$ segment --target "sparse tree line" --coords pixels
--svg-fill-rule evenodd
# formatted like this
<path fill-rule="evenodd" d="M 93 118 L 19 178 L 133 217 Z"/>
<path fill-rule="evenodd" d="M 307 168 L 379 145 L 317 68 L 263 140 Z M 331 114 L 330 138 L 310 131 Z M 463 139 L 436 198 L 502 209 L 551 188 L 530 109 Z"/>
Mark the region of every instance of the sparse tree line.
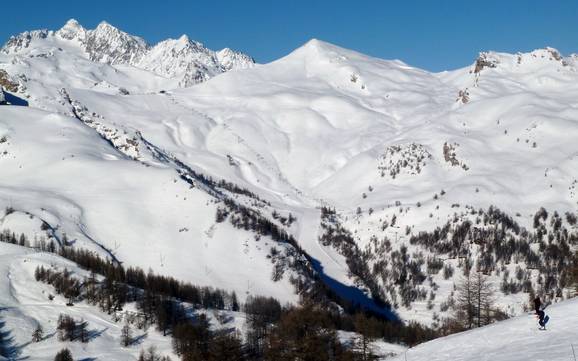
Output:
<path fill-rule="evenodd" d="M 215 220 L 219 223 L 227 220 L 236 228 L 254 232 L 261 236 L 267 236 L 282 246 L 282 252 L 273 247 L 269 256 L 273 265 L 271 278 L 275 281 L 281 280 L 287 270 L 293 271 L 289 277 L 290 283 L 294 286 L 295 290 L 302 298 L 324 304 L 324 307 L 333 307 L 337 304 L 351 312 L 360 307 L 333 292 L 323 281 L 313 267 L 312 261 L 306 252 L 304 252 L 294 237 L 255 210 L 238 204 L 231 200 L 225 199 L 222 207 L 218 207 Z"/>
<path fill-rule="evenodd" d="M 60 314 L 57 323 L 57 337 L 59 341 L 79 341 L 86 344 L 89 340 L 89 336 L 87 328 L 88 324 L 85 320 L 76 320 L 70 316 L 64 314 Z"/>
<path fill-rule="evenodd" d="M 104 276 L 104 280 L 101 286 L 105 288 L 92 293 L 90 288 L 95 283 L 92 278 L 84 282 L 89 295 L 100 292 L 110 296 L 111 301 L 107 301 L 111 306 L 107 311 L 112 312 L 120 308 L 127 299 L 134 301 L 140 291 L 145 295 L 153 295 L 180 300 L 199 307 L 234 311 L 238 309 L 237 297 L 234 292 L 229 292 L 219 288 L 197 286 L 187 282 L 183 282 L 171 277 L 154 274 L 151 270 L 147 273 L 139 267 L 130 267 L 126 268 L 109 260 L 105 260 L 92 252 L 81 249 L 77 250 L 71 247 L 62 247 L 59 251 L 59 255 L 75 262 L 81 267 L 93 272 Z M 115 296 L 117 292 L 128 296 L 124 298 Z"/>
<path fill-rule="evenodd" d="M 271 206 L 270 202 L 262 199 L 256 194 L 245 188 L 239 186 L 232 182 L 229 182 L 223 179 L 217 181 L 210 176 L 194 170 L 174 156 L 167 154 L 163 151 L 145 139 L 141 133 L 141 138 L 146 146 L 153 154 L 156 158 L 162 161 L 167 161 L 171 160 L 180 169 L 177 169 L 181 179 L 192 186 L 195 186 L 195 181 L 200 183 L 207 187 L 211 190 L 211 195 L 230 200 L 229 198 L 225 197 L 219 189 L 223 189 L 228 191 L 231 193 L 245 196 L 254 200 L 261 206 L 266 205 Z"/>
<path fill-rule="evenodd" d="M 266 205 L 271 206 L 271 203 L 267 201 L 262 199 L 257 195 L 246 188 L 239 187 L 234 183 L 225 181 L 223 179 L 216 183 L 217 187 L 227 190 L 232 193 L 242 195 L 253 199 L 257 201 L 262 204 Z"/>
<path fill-rule="evenodd" d="M 358 283 L 363 285 L 369 289 L 371 296 L 376 303 L 381 306 L 390 307 L 384 292 L 376 281 L 371 275 L 371 271 L 366 260 L 364 259 L 364 255 L 353 238 L 350 231 L 342 227 L 337 218 L 335 210 L 327 207 L 321 207 L 321 228 L 324 230 L 319 239 L 322 245 L 332 247 L 345 257 L 350 273 Z"/>
<path fill-rule="evenodd" d="M 571 274 L 572 266 L 576 261 L 576 255 L 570 248 L 578 244 L 578 233 L 575 228 L 576 216 L 570 212 L 566 214 L 566 225 L 562 216 L 555 212 L 548 218 L 548 212 L 542 207 L 535 215 L 533 221 L 534 232 L 522 227 L 509 216 L 495 207 L 490 207 L 487 211 L 470 209 L 469 215 L 473 220 L 455 215 L 453 220 L 431 232 L 422 232 L 410 238 L 410 243 L 423 246 L 432 253 L 449 258 L 458 258 L 464 267 L 472 267 L 474 255 L 478 259 L 475 265 L 476 270 L 488 275 L 492 273 L 503 276 L 501 291 L 507 294 L 523 291 L 534 294 L 536 286 L 539 293 L 552 297 L 563 297 L 563 289 L 572 285 L 577 279 Z M 511 276 L 506 266 L 511 264 L 525 262 L 526 268 L 517 267 L 515 274 Z M 534 286 L 530 280 L 531 270 L 539 270 L 538 283 Z M 474 254 L 473 244 L 477 250 Z"/>
<path fill-rule="evenodd" d="M 18 237 L 14 232 L 10 232 L 10 230 L 6 229 L 4 229 L 0 234 L 0 242 L 13 244 L 22 246 L 26 247 L 30 247 L 30 243 L 27 237 L 24 234 L 20 234 Z"/>
<path fill-rule="evenodd" d="M 290 212 L 286 217 L 279 214 L 275 209 L 272 214 L 272 217 L 280 222 L 285 226 L 290 227 L 296 220 L 296 219 Z"/>
<path fill-rule="evenodd" d="M 192 315 L 184 300 L 165 294 L 170 284 L 178 289 L 178 283 L 173 283 L 171 278 L 149 275 L 145 276 L 145 288 L 141 289 L 126 283 L 128 271 L 87 251 L 76 251 L 68 248 L 64 253 L 70 260 L 78 259 L 85 268 L 92 267 L 91 271 L 100 270 L 107 276 L 97 278 L 94 273 L 80 281 L 65 269 L 61 271 L 40 266 L 35 271 L 36 278 L 53 286 L 56 292 L 67 296 L 69 303 L 85 300 L 112 314 L 123 309 L 124 302 L 135 302 L 140 313 L 135 322 L 137 327 L 146 328 L 153 325 L 165 335 L 172 336 L 173 351 L 184 360 L 365 360 L 372 359 L 371 340 L 381 337 L 393 342 L 404 342 L 411 345 L 436 337 L 436 332 L 416 324 L 404 325 L 386 321 L 360 313 L 354 316 L 340 313 L 309 301 L 298 307 L 290 306 L 283 307 L 276 299 L 256 296 L 249 297 L 242 309 L 233 293 L 229 293 L 231 301 L 201 307 L 244 311 L 247 316 L 247 336 L 244 341 L 237 333 L 221 330 L 211 330 L 209 320 L 201 313 Z M 62 314 L 59 319 L 57 329 L 60 340 L 88 342 L 87 323 Z M 361 332 L 363 336 L 353 346 L 345 346 L 340 343 L 335 332 L 339 329 Z M 128 347 L 131 343 L 131 330 L 128 321 L 121 331 L 121 344 Z M 154 350 L 147 350 L 141 355 L 145 361 L 159 356 Z M 115 281 L 124 274 L 125 281 Z M 175 290 L 172 294 L 187 295 Z"/>
<path fill-rule="evenodd" d="M 385 237 L 381 240 L 372 236 L 365 249 L 360 253 L 350 232 L 342 227 L 334 210 L 329 208 L 322 208 L 322 226 L 325 233 L 319 238 L 323 245 L 331 245 L 346 257 L 351 272 L 359 283 L 372 288 L 372 295 L 378 295 L 395 308 L 402 306 L 410 309 L 413 302 L 428 300 L 428 309 L 432 309 L 438 286 L 432 278 L 441 272 L 444 279 L 454 278 L 455 268 L 447 259 L 456 259 L 460 270 L 465 275 L 471 273 L 500 276 L 502 280 L 498 290 L 505 294 L 523 292 L 533 295 L 538 293 L 547 298 L 562 297 L 563 290 L 578 282 L 578 257 L 571 249 L 578 244 L 577 217 L 572 212 L 561 215 L 554 211 L 551 215 L 543 208 L 536 213 L 533 222 L 534 230 L 530 231 L 522 227 L 509 215 L 497 208 L 492 206 L 485 210 L 466 206 L 466 212 L 456 215 L 444 225 L 433 230 L 412 235 L 410 229 L 405 233 L 414 249 L 411 253 L 404 243 L 394 248 L 391 241 Z M 443 312 L 456 306 L 455 300 L 447 300 L 440 305 Z M 491 314 L 499 319 L 505 316 L 493 307 Z M 512 264 L 523 263 L 512 273 L 508 266 Z M 532 270 L 538 270 L 537 281 L 532 281 Z M 398 217 L 394 215 L 391 221 L 394 225 Z M 416 250 L 415 246 L 422 247 L 424 251 Z M 430 255 L 423 255 L 426 250 Z"/>
<path fill-rule="evenodd" d="M 427 278 L 422 269 L 425 262 L 423 255 L 410 257 L 407 247 L 402 246 L 397 250 L 392 250 L 391 242 L 386 239 L 379 243 L 376 237 L 372 237 L 371 243 L 381 251 L 377 252 L 369 247 L 362 251 L 357 245 L 350 231 L 344 228 L 341 224 L 334 209 L 325 207 L 321 208 L 322 221 L 321 226 L 324 232 L 319 238 L 322 245 L 331 246 L 345 257 L 350 273 L 355 279 L 357 283 L 363 285 L 369 289 L 372 297 L 378 304 L 390 307 L 397 308 L 400 303 L 406 306 L 417 300 L 421 300 L 427 298 L 427 291 L 421 285 Z"/>
<path fill-rule="evenodd" d="M 409 144 L 388 146 L 385 150 L 384 154 L 380 157 L 380 162 L 378 169 L 382 177 L 384 177 L 388 171 L 392 179 L 395 179 L 405 168 L 411 174 L 419 174 L 423 168 L 427 165 L 427 161 L 433 157 L 422 144 L 411 143 Z"/>
<path fill-rule="evenodd" d="M 508 315 L 495 306 L 495 291 L 488 279 L 488 277 L 481 272 L 468 269 L 462 277 L 447 301 L 447 308 L 451 307 L 453 312 L 450 316 L 442 320 L 438 329 L 441 334 L 446 335 L 470 329 L 487 325 L 497 320 L 502 320 L 508 318 Z"/>

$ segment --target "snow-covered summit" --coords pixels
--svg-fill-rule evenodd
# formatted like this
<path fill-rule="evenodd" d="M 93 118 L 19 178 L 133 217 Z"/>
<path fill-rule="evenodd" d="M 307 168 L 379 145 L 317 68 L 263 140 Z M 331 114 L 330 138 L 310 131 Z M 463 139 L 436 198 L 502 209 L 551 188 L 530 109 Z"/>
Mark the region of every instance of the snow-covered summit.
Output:
<path fill-rule="evenodd" d="M 11 54 L 17 53 L 28 48 L 33 40 L 41 40 L 53 35 L 53 32 L 45 29 L 41 29 L 43 30 L 26 31 L 22 33 L 15 36 L 11 36 L 5 45 L 1 49 L 2 53 Z"/>
<path fill-rule="evenodd" d="M 568 66 L 572 56 L 564 57 L 557 49 L 550 47 L 546 47 L 541 49 L 537 49 L 527 53 L 523 53 L 519 52 L 514 54 L 490 51 L 480 53 L 473 66 L 472 73 L 480 73 L 484 68 L 502 68 L 506 67 L 508 70 L 527 71 L 531 71 L 537 67 L 547 66 L 551 67 Z"/>
<path fill-rule="evenodd" d="M 239 52 L 233 50 L 229 48 L 224 48 L 216 53 L 217 58 L 222 67 L 226 70 L 239 69 L 243 69 L 253 67 L 255 62 L 253 58 L 246 54 Z"/>
<path fill-rule="evenodd" d="M 142 59 L 148 50 L 148 45 L 143 39 L 129 34 L 120 30 L 104 21 L 98 25 L 96 29 L 88 31 L 84 43 L 84 47 L 91 61 L 103 62 L 113 64 L 124 64 L 135 65 Z"/>
<path fill-rule="evenodd" d="M 31 47 L 30 43 L 38 41 L 37 47 L 49 47 L 67 52 L 74 51 L 91 61 L 115 65 L 127 65 L 146 70 L 166 78 L 175 79 L 178 86 L 187 87 L 207 80 L 228 70 L 251 68 L 255 62 L 250 56 L 227 48 L 216 52 L 207 48 L 201 43 L 190 39 L 185 35 L 176 40 L 169 39 L 152 46 L 143 39 L 125 32 L 104 21 L 99 24 L 95 29 L 87 30 L 77 20 L 71 19 L 58 31 L 39 30 L 27 32 L 11 37 L 1 50 L 7 54 L 22 55 L 36 46 Z"/>
<path fill-rule="evenodd" d="M 150 49 L 147 53 L 136 65 L 141 68 L 149 70 L 155 73 L 168 78 L 180 78 L 179 85 L 182 87 L 190 86 L 207 80 L 212 77 L 224 71 L 216 56 L 215 52 L 204 47 L 201 43 L 190 40 L 188 36 L 184 35 L 177 39 L 170 39 L 160 42 Z"/>
<path fill-rule="evenodd" d="M 86 35 L 86 30 L 83 26 L 79 24 L 77 20 L 71 18 L 61 29 L 56 32 L 56 35 L 68 40 L 77 39 L 84 42 Z"/>

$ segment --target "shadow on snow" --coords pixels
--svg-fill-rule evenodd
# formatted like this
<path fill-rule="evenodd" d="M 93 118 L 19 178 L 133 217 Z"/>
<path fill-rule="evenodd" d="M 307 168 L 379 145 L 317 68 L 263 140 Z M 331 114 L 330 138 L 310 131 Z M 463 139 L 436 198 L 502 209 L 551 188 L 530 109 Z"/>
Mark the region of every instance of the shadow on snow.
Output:
<path fill-rule="evenodd" d="M 27 345 L 16 345 L 14 342 L 14 338 L 11 331 L 6 328 L 6 323 L 0 318 L 0 355 L 12 361 L 26 360 L 30 357 L 20 357 L 22 352 L 22 348 Z M 0 308 L 0 313 L 6 310 L 6 308 Z"/>
<path fill-rule="evenodd" d="M 386 306 L 381 306 L 377 303 L 369 296 L 358 288 L 353 286 L 348 286 L 330 277 L 324 273 L 323 267 L 319 261 L 314 258 L 310 257 L 312 263 L 314 268 L 319 274 L 323 282 L 336 294 L 350 302 L 354 306 L 370 311 L 385 317 L 390 320 L 396 322 L 401 322 L 399 316 L 390 308 Z"/>

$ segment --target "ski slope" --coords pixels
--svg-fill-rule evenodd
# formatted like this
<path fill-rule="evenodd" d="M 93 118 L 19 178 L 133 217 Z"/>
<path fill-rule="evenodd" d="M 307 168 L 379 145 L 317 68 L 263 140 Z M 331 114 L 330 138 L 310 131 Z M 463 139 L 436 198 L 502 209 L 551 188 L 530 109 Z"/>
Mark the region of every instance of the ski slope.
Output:
<path fill-rule="evenodd" d="M 545 310 L 550 319 L 546 331 L 539 330 L 535 315 L 527 314 L 477 329 L 441 338 L 422 344 L 410 349 L 404 354 L 398 356 L 393 360 L 424 361 L 452 360 L 459 361 L 483 361 L 487 360 L 504 361 L 520 361 L 524 360 L 551 361 L 574 360 L 573 348 L 578 349 L 578 330 L 576 326 L 578 322 L 578 315 L 576 311 L 578 304 L 578 300 L 574 299 L 552 305 Z"/>

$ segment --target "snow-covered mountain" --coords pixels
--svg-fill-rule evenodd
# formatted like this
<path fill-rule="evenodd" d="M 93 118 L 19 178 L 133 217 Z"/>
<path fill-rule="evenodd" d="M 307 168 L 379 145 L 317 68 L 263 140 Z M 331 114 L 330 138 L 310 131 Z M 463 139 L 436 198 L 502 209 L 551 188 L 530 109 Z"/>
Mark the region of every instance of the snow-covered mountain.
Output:
<path fill-rule="evenodd" d="M 254 66 L 254 60 L 248 55 L 226 48 L 216 52 L 206 48 L 201 43 L 190 40 L 185 34 L 177 40 L 169 39 L 152 46 L 148 44 L 141 38 L 124 32 L 104 21 L 99 24 L 96 29 L 87 30 L 75 20 L 71 19 L 62 28 L 57 31 L 40 30 L 27 32 L 11 37 L 2 49 L 5 54 L 17 54 L 21 53 L 30 47 L 57 46 L 64 44 L 75 47 L 77 51 L 91 61 L 117 65 L 128 65 L 150 71 L 168 79 L 178 79 L 178 86 L 187 87 L 206 80 L 218 74 L 231 70 L 248 68 Z"/>
<path fill-rule="evenodd" d="M 0 81 L 10 94 L 29 103 L 29 107 L 0 107 L 0 207 L 15 209 L 0 222 L 2 228 L 15 228 L 13 217 L 24 218 L 24 231 L 63 240 L 64 232 L 76 247 L 90 249 L 130 265 L 136 265 L 202 285 L 213 285 L 237 292 L 243 298 L 251 294 L 271 295 L 283 301 L 296 302 L 317 277 L 341 296 L 386 313 L 381 301 L 392 306 L 401 318 L 436 325 L 447 314 L 455 283 L 468 265 L 487 273 L 499 294 L 499 307 L 506 313 L 519 314 L 531 290 L 557 300 L 570 292 L 564 279 L 578 241 L 576 220 L 578 173 L 578 79 L 576 55 L 564 56 L 550 48 L 517 54 L 484 52 L 466 68 L 435 74 L 400 62 L 377 59 L 314 39 L 280 60 L 254 67 L 250 57 L 225 49 L 216 53 L 185 37 L 152 46 L 105 23 L 90 31 L 71 20 L 60 31 L 32 31 L 11 38 L 0 53 Z M 38 223 L 51 226 L 41 233 Z M 536 212 L 543 206 L 548 214 Z"/>

